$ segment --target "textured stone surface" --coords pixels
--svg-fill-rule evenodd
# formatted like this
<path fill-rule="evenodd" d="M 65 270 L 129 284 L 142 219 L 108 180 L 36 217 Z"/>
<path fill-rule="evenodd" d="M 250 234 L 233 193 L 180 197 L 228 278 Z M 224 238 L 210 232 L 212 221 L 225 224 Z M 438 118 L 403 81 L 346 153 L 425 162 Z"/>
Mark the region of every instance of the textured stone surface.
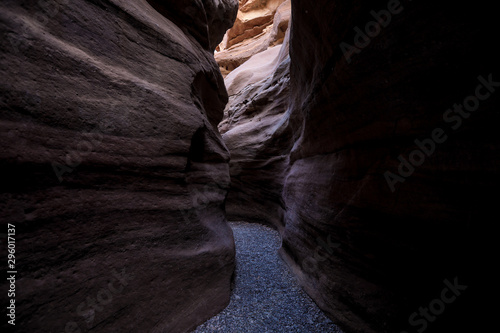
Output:
<path fill-rule="evenodd" d="M 237 19 L 233 27 L 225 35 L 223 41 L 218 47 L 215 57 L 220 67 L 222 74 L 226 75 L 246 61 L 254 55 L 264 51 L 273 46 L 283 43 L 288 26 L 291 14 L 291 0 L 277 0 L 271 1 L 267 0 L 265 1 L 240 1 L 240 6 Z"/>
<path fill-rule="evenodd" d="M 226 202 L 228 215 L 274 225 L 284 238 L 281 253 L 311 296 L 345 332 L 483 332 L 488 314 L 485 295 L 494 301 L 495 284 L 489 282 L 487 269 L 496 264 L 497 240 L 491 240 L 499 184 L 498 83 L 479 89 L 484 97 L 473 114 L 462 111 L 443 121 L 446 111 L 475 93 L 479 76 L 499 83 L 498 52 L 491 47 L 496 39 L 495 10 L 478 4 L 448 4 L 426 1 L 293 1 L 290 59 L 278 48 L 268 46 L 227 77 L 231 100 L 220 128 L 231 152 L 231 189 Z M 130 2 L 113 0 L 43 2 L 2 0 L 0 26 L 2 37 L 0 111 L 1 221 L 17 225 L 17 316 L 19 331 L 69 331 L 119 332 L 123 331 L 184 332 L 222 309 L 229 301 L 229 280 L 235 263 L 231 230 L 226 226 L 223 206 L 229 182 L 227 161 L 230 157 L 215 126 L 221 121 L 227 96 L 211 52 L 236 13 L 232 2 L 210 1 L 181 2 L 149 1 L 164 17 L 142 0 Z M 444 129 L 447 139 L 392 191 L 384 176 L 389 171 L 397 175 L 400 155 L 408 160 L 417 147 L 414 139 L 427 140 L 436 128 Z M 255 30 L 243 29 L 226 41 L 256 41 L 277 14 L 256 12 Z M 387 4 L 396 14 L 370 38 L 359 35 Z M 443 289 L 454 283 L 468 287 L 442 309 Z M 242 1 L 242 10 L 250 13 L 264 1 Z M 360 47 L 346 58 L 340 46 L 343 42 Z M 433 313 L 425 319 L 419 312 L 431 305 Z"/>
<path fill-rule="evenodd" d="M 494 36 L 493 18 L 486 17 L 487 10 L 457 5 L 453 7 L 429 2 L 307 1 L 294 0 L 293 5 L 289 63 L 278 56 L 278 48 L 270 48 L 253 56 L 225 78 L 230 97 L 220 129 L 231 153 L 231 186 L 226 204 L 229 217 L 274 225 L 283 237 L 282 254 L 313 299 L 347 332 L 429 332 L 476 331 L 486 327 L 488 313 L 483 295 L 490 295 L 491 284 L 486 283 L 487 267 L 479 263 L 478 258 L 493 260 L 489 246 L 496 242 L 485 240 L 496 203 L 491 195 L 499 183 L 499 139 L 496 128 L 499 122 L 499 82 L 480 88 L 480 93 L 487 95 L 474 113 L 446 111 L 467 100 L 471 104 L 481 77 L 488 81 L 500 82 L 497 60 L 499 54 L 490 47 Z M 448 283 L 467 287 L 450 305 L 440 301 Z M 384 27 L 364 38 L 358 31 L 373 28 L 373 15 L 380 16 Z M 418 166 L 411 172 L 401 166 L 403 177 L 398 172 L 401 158 L 414 160 Z M 442 143 L 429 143 L 436 129 L 442 129 L 446 138 Z M 426 142 L 428 154 L 418 153 L 416 141 Z M 388 172 L 402 180 L 391 185 L 386 178 Z M 434 305 L 427 319 L 421 310 Z M 358 48 L 349 54 L 344 52 L 348 45 Z M 394 12 L 387 17 L 387 7 Z"/>
<path fill-rule="evenodd" d="M 230 170 L 231 176 L 231 186 L 226 203 L 226 211 L 230 219 L 259 222 L 281 228 L 283 211 L 281 195 L 285 172 L 288 162 L 288 154 L 292 146 L 294 132 L 289 126 L 289 116 L 286 112 L 289 98 L 289 32 L 287 28 L 291 13 L 291 1 L 272 1 L 262 2 L 263 6 L 251 1 L 240 1 L 239 20 L 226 35 L 221 47 L 228 44 L 233 45 L 215 55 L 223 73 L 230 73 L 224 78 L 229 95 L 229 101 L 226 107 L 224 119 L 219 126 L 225 142 L 231 152 Z M 249 30 L 251 18 L 255 20 L 266 13 L 272 13 L 275 17 L 262 33 Z M 232 36 L 231 43 L 227 42 L 228 36 Z"/>
<path fill-rule="evenodd" d="M 500 165 L 498 126 L 500 89 L 481 102 L 477 111 L 463 119 L 457 114 L 452 122 L 443 120 L 446 110 L 474 95 L 481 75 L 485 78 L 492 72 L 493 81 L 500 82 L 498 55 L 489 42 L 495 38 L 491 8 L 455 4 L 451 6 L 430 1 L 402 2 L 389 24 L 347 60 L 340 47 L 342 41 L 354 45 L 357 27 L 363 30 L 373 18 L 369 11 L 387 9 L 388 1 L 308 1 L 294 0 L 292 11 L 290 90 L 292 119 L 302 119 L 300 135 L 290 155 L 290 167 L 283 192 L 284 213 L 283 253 L 310 294 L 346 332 L 430 332 L 477 331 L 485 325 L 486 313 L 485 300 L 478 295 L 488 295 L 491 287 L 484 279 L 488 276 L 477 258 L 492 259 L 486 235 L 496 204 L 491 195 L 498 185 Z M 397 183 L 393 194 L 384 176 L 386 170 L 398 174 L 399 155 L 407 159 L 416 148 L 415 139 L 426 140 L 436 128 L 442 128 L 447 137 L 404 182 Z M 443 310 L 435 301 L 433 311 L 440 314 L 423 320 L 421 315 L 412 318 L 417 322 L 409 323 L 409 316 L 441 297 L 445 279 L 455 280 L 469 288 Z"/>
<path fill-rule="evenodd" d="M 227 29 L 233 25 L 238 11 L 238 7 L 237 0 L 203 0 L 187 1 L 155 0 L 147 0 L 156 10 L 173 22 L 187 34 L 195 37 L 202 46 L 213 51 L 221 41 Z"/>
<path fill-rule="evenodd" d="M 289 124 L 289 115 L 287 111 L 289 92 L 289 74 L 288 37 L 282 46 L 278 45 L 255 55 L 224 78 L 230 96 L 225 112 L 225 117 L 219 127 L 227 146 L 231 153 L 230 169 L 231 177 L 231 185 L 226 202 L 226 212 L 230 220 L 241 220 L 264 223 L 280 229 L 282 225 L 283 209 L 281 199 L 281 193 L 284 180 L 285 170 L 288 164 L 288 155 L 292 146 L 294 133 Z"/>
<path fill-rule="evenodd" d="M 232 233 L 225 220 L 223 205 L 229 183 L 228 164 L 229 155 L 216 127 L 222 118 L 227 94 L 212 51 L 233 19 L 237 3 L 232 1 L 199 1 L 189 7 L 180 6 L 181 1 L 167 1 L 175 10 L 169 14 L 183 20 L 175 22 L 161 15 L 145 1 L 76 1 L 2 1 L 0 6 L 1 58 L 0 140 L 2 144 L 0 163 L 2 181 L 0 217 L 4 234 L 8 222 L 16 225 L 17 258 L 16 328 L 21 332 L 84 332 L 184 332 L 220 311 L 229 303 L 230 278 L 234 268 L 234 245 Z M 7 248 L 2 239 L 2 258 Z M 156 7 L 166 3 L 149 1 Z"/>

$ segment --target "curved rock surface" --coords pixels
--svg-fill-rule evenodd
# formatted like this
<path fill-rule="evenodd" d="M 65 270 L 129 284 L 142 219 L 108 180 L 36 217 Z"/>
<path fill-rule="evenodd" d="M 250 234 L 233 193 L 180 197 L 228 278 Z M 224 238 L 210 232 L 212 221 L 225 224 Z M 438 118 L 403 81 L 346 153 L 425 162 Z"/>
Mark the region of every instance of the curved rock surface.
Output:
<path fill-rule="evenodd" d="M 494 39 L 492 8 L 471 5 L 400 1 L 308 1 L 293 0 L 290 48 L 291 66 L 290 109 L 296 119 L 301 119 L 301 133 L 290 154 L 290 167 L 283 190 L 284 216 L 283 251 L 307 290 L 324 310 L 347 332 L 432 332 L 481 331 L 486 326 L 488 314 L 484 295 L 488 295 L 487 267 L 478 263 L 478 258 L 491 258 L 490 242 L 485 239 L 495 204 L 490 194 L 498 185 L 500 165 L 500 140 L 497 129 L 500 92 L 486 81 L 500 82 L 497 53 L 488 41 Z M 440 300 L 451 289 L 457 298 L 452 297 Z M 485 99 L 476 105 L 478 91 Z M 455 108 L 464 102 L 466 113 Z M 376 29 L 374 15 L 383 23 Z"/>
<path fill-rule="evenodd" d="M 156 10 L 173 22 L 187 34 L 193 36 L 203 47 L 212 51 L 215 50 L 216 46 L 220 43 L 228 28 L 234 24 L 238 10 L 237 0 L 197 0 L 188 2 L 184 1 L 158 0 L 147 0 Z"/>
<path fill-rule="evenodd" d="M 234 245 L 232 233 L 226 223 L 223 205 L 229 184 L 228 163 L 229 155 L 216 127 L 222 118 L 228 95 L 212 53 L 236 13 L 237 1 L 196 1 L 186 8 L 183 1 L 149 1 L 153 6 L 172 5 L 172 11 L 163 16 L 144 0 L 130 1 L 113 0 L 93 1 L 2 1 L 0 8 L 0 29 L 2 37 L 0 123 L 2 191 L 0 212 L 4 233 L 7 222 L 16 225 L 16 329 L 26 332 L 118 332 L 133 331 L 156 332 L 185 332 L 223 309 L 229 303 L 230 279 L 234 269 Z M 7 249 L 2 239 L 2 258 Z"/>
<path fill-rule="evenodd" d="M 280 229 L 282 225 L 283 209 L 281 198 L 281 193 L 284 181 L 285 170 L 288 164 L 288 155 L 292 147 L 294 133 L 289 124 L 289 115 L 287 111 L 289 95 L 289 67 L 288 36 L 283 45 L 274 46 L 263 52 L 256 54 L 226 77 L 225 82 L 230 96 L 225 112 L 225 116 L 219 127 L 231 155 L 230 166 L 231 184 L 226 203 L 226 211 L 229 219 L 244 219 L 248 221 L 264 223 Z"/>
<path fill-rule="evenodd" d="M 500 140 L 497 134 L 500 76 L 497 63 L 498 53 L 491 46 L 495 19 L 479 6 L 447 5 L 429 2 L 307 1 L 293 0 L 289 63 L 277 60 L 278 48 L 271 48 L 250 58 L 225 78 L 230 97 L 220 129 L 231 153 L 231 187 L 226 204 L 230 218 L 270 224 L 278 228 L 283 238 L 281 252 L 309 294 L 345 332 L 444 332 L 485 330 L 489 316 L 484 295 L 489 295 L 488 270 L 478 259 L 492 260 L 494 240 L 486 240 L 496 200 L 488 193 L 494 193 L 500 178 Z"/>
<path fill-rule="evenodd" d="M 281 228 L 283 212 L 281 193 L 290 150 L 292 146 L 294 133 L 289 124 L 289 115 L 287 111 L 289 96 L 289 33 L 287 29 L 291 11 L 291 1 L 285 1 L 279 4 L 269 1 L 263 9 L 253 2 L 240 1 L 240 17 L 257 17 L 271 7 L 274 14 L 274 24 L 269 26 L 265 33 L 254 35 L 247 31 L 246 35 L 249 39 L 244 40 L 223 51 L 215 54 L 220 66 L 229 60 L 239 58 L 233 65 L 237 68 L 232 71 L 221 71 L 229 73 L 224 80 L 229 94 L 229 101 L 224 112 L 224 118 L 219 127 L 228 148 L 231 152 L 230 170 L 231 176 L 231 186 L 226 203 L 226 211 L 230 219 L 258 222 Z M 285 31 L 281 45 L 272 45 L 271 40 L 276 41 L 277 31 L 284 27 Z M 245 30 L 236 24 L 232 29 Z M 236 34 L 229 30 L 225 37 Z"/>
<path fill-rule="evenodd" d="M 150 332 L 187 332 L 229 304 L 230 278 L 234 268 L 234 242 L 223 208 L 234 219 L 268 223 L 278 229 L 282 238 L 282 254 L 310 296 L 346 332 L 481 332 L 490 330 L 488 318 L 494 318 L 487 306 L 496 284 L 489 282 L 497 251 L 493 230 L 500 165 L 498 51 L 490 47 L 497 38 L 495 10 L 484 5 L 422 1 L 293 1 L 289 58 L 286 39 L 281 49 L 263 37 L 280 12 L 281 1 L 241 1 L 242 11 L 248 15 L 226 40 L 219 55 L 239 45 L 248 50 L 249 60 L 225 77 L 231 99 L 220 127 L 225 143 L 217 130 L 228 96 L 212 52 L 236 14 L 236 1 L 162 1 L 86 0 L 44 2 L 3 0 L 0 6 L 0 31 L 2 35 L 0 120 L 1 222 L 16 225 L 16 329 L 28 332 L 117 332 L 135 330 Z M 231 156 L 229 180 L 227 143 Z M 4 241 L 0 251 L 6 257 Z"/>
<path fill-rule="evenodd" d="M 219 65 L 222 73 L 226 75 L 246 61 L 254 55 L 264 51 L 270 47 L 282 44 L 289 24 L 291 13 L 291 0 L 285 0 L 247 1 L 240 0 L 240 8 L 238 12 L 238 16 L 234 25 L 225 35 L 222 43 L 218 46 L 215 58 Z"/>

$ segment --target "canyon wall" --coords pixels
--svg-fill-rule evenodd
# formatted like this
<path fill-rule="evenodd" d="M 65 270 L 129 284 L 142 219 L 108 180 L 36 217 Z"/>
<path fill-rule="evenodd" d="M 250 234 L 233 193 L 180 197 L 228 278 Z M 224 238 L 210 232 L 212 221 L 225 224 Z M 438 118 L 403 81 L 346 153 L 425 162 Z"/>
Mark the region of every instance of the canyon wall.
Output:
<path fill-rule="evenodd" d="M 455 3 L 451 5 L 427 1 L 313 1 L 293 0 L 290 46 L 290 118 L 300 122 L 300 138 L 294 143 L 282 195 L 284 203 L 284 225 L 282 253 L 312 297 L 346 332 L 425 332 L 479 331 L 484 327 L 487 309 L 485 298 L 491 287 L 486 281 L 488 264 L 480 264 L 479 259 L 491 262 L 493 252 L 487 234 L 496 213 L 493 193 L 498 185 L 500 165 L 498 126 L 499 120 L 500 73 L 498 69 L 498 53 L 490 42 L 496 38 L 492 8 Z"/>
<path fill-rule="evenodd" d="M 240 1 L 241 10 L 234 28 L 224 35 L 236 17 L 236 0 L 164 1 L 147 0 L 3 1 L 0 6 L 0 30 L 2 34 L 0 121 L 2 185 L 0 215 L 5 233 L 8 222 L 16 227 L 16 327 L 23 331 L 108 332 L 139 330 L 147 332 L 185 332 L 221 310 L 228 303 L 230 279 L 234 269 L 234 241 L 225 219 L 239 219 L 270 224 L 280 231 L 283 241 L 281 253 L 309 294 L 345 332 L 418 332 L 481 331 L 489 314 L 483 295 L 491 295 L 487 269 L 494 266 L 492 232 L 500 167 L 499 108 L 499 54 L 490 46 L 497 39 L 493 8 L 425 1 Z M 0 250 L 6 259 L 5 236 Z M 218 65 L 212 54 L 218 44 Z M 226 75 L 227 94 L 219 67 Z M 287 30 L 291 3 L 292 26 Z M 1 290 L 9 290 L 5 280 Z"/>
<path fill-rule="evenodd" d="M 232 28 L 227 31 L 222 42 L 216 49 L 215 58 L 220 67 L 221 72 L 225 76 L 242 64 L 254 55 L 267 50 L 270 47 L 278 45 L 283 43 L 290 19 L 291 11 L 291 0 L 240 0 L 237 18 Z"/>
<path fill-rule="evenodd" d="M 230 96 L 225 112 L 225 117 L 219 127 L 227 146 L 231 153 L 230 167 L 231 183 L 226 203 L 226 211 L 228 220 L 242 220 L 266 224 L 278 229 L 282 228 L 283 210 L 281 196 L 285 171 L 288 165 L 288 155 L 292 147 L 294 133 L 289 124 L 289 115 L 287 111 L 289 91 L 289 71 L 290 59 L 288 55 L 288 37 L 284 44 L 272 47 L 265 51 L 255 55 L 228 75 L 225 80 Z"/>
<path fill-rule="evenodd" d="M 499 182 L 499 138 L 497 134 L 500 75 L 497 64 L 498 54 L 490 45 L 495 36 L 494 19 L 486 15 L 495 11 L 462 5 L 450 6 L 423 1 L 313 1 L 293 0 L 288 56 L 288 38 L 282 47 L 263 42 L 264 37 L 239 40 L 229 31 L 215 58 L 227 74 L 225 81 L 230 97 L 220 129 L 231 155 L 231 185 L 226 204 L 228 219 L 267 223 L 278 229 L 283 237 L 282 255 L 313 299 L 346 332 L 428 332 L 475 331 L 487 325 L 488 312 L 484 296 L 489 294 L 488 266 L 479 263 L 479 258 L 492 262 L 491 241 L 487 240 L 495 205 L 493 193 Z"/>
<path fill-rule="evenodd" d="M 227 63 L 233 63 L 226 72 L 225 83 L 229 96 L 229 101 L 224 112 L 224 119 L 218 127 L 231 154 L 230 166 L 231 184 L 226 203 L 227 216 L 229 220 L 240 220 L 263 223 L 281 230 L 283 217 L 283 206 L 281 198 L 285 172 L 288 165 L 288 156 L 297 133 L 290 125 L 290 113 L 287 113 L 289 97 L 289 34 L 288 25 L 291 14 L 291 1 L 262 2 L 261 7 L 250 7 L 251 2 L 240 1 L 240 19 L 236 21 L 235 26 L 226 33 L 225 40 L 219 47 L 229 44 L 232 46 L 216 54 L 216 58 L 223 72 Z M 255 32 L 253 21 L 267 21 L 269 12 L 274 13 L 268 26 Z M 242 22 L 243 17 L 253 17 L 245 26 Z M 282 38 L 278 38 L 281 30 L 285 29 Z"/>
<path fill-rule="evenodd" d="M 2 149 L 0 155 L 2 233 L 7 232 L 7 222 L 15 226 L 16 252 L 16 330 L 26 332 L 185 332 L 223 309 L 229 301 L 230 279 L 234 269 L 234 245 L 232 233 L 225 220 L 224 202 L 229 184 L 228 152 L 217 129 L 228 97 L 213 51 L 235 19 L 238 3 L 232 0 L 203 0 L 185 6 L 182 1 L 65 0 L 61 1 L 2 1 L 0 8 L 0 30 L 2 35 L 0 120 Z M 2 257 L 6 258 L 6 237 L 2 241 Z M 5 278 L 1 290 L 8 294 Z M 2 307 L 6 308 L 8 300 L 2 297 Z M 4 316 L 2 327 L 8 326 Z"/>

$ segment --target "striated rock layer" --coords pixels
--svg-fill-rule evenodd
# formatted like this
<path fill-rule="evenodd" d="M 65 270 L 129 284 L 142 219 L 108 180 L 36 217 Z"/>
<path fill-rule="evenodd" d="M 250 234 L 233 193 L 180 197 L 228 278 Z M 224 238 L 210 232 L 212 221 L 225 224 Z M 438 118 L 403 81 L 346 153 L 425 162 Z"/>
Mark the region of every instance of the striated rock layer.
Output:
<path fill-rule="evenodd" d="M 198 1 L 187 7 L 179 1 L 114 0 L 82 1 L 2 1 L 0 8 L 0 30 L 2 35 L 0 120 L 2 149 L 0 155 L 2 182 L 0 215 L 4 232 L 9 222 L 16 227 L 16 329 L 25 332 L 118 332 L 133 331 L 156 332 L 185 332 L 220 311 L 229 301 L 230 279 L 234 269 L 234 244 L 231 230 L 226 224 L 223 204 L 229 184 L 228 163 L 229 155 L 217 129 L 227 100 L 227 93 L 212 52 L 236 16 L 237 1 Z M 7 249 L 2 240 L 2 258 Z"/>
<path fill-rule="evenodd" d="M 291 0 L 272 0 L 258 1 L 250 0 L 248 1 L 240 0 L 240 5 L 236 21 L 234 25 L 225 35 L 222 43 L 218 45 L 215 58 L 219 65 L 222 73 L 226 75 L 246 61 L 254 55 L 264 51 L 273 46 L 282 44 L 288 27 L 291 14 Z"/>
<path fill-rule="evenodd" d="M 284 43 L 257 54 L 232 72 L 224 79 L 230 96 L 225 112 L 225 116 L 219 127 L 231 155 L 230 166 L 231 184 L 226 203 L 226 211 L 229 220 L 241 220 L 264 223 L 280 229 L 282 225 L 283 211 L 281 196 L 285 172 L 288 165 L 288 155 L 291 149 L 295 133 L 290 124 L 290 115 L 287 111 L 289 96 L 289 63 L 288 34 Z"/>
<path fill-rule="evenodd" d="M 288 25 L 291 14 L 291 1 L 240 1 L 240 7 L 235 25 L 228 31 L 219 47 L 222 50 L 214 55 L 220 66 L 222 73 L 226 73 L 225 82 L 229 95 L 229 101 L 224 112 L 224 118 L 219 127 L 231 155 L 230 168 L 231 184 L 226 203 L 226 210 L 229 220 L 241 220 L 264 223 L 280 229 L 282 225 L 283 215 L 283 207 L 281 196 L 284 181 L 285 171 L 288 165 L 288 156 L 299 128 L 290 127 L 290 115 L 287 111 L 289 96 L 289 34 Z M 259 29 L 255 30 L 255 23 L 258 19 L 266 22 Z"/>
<path fill-rule="evenodd" d="M 311 1 L 293 0 L 290 48 L 290 119 L 301 119 L 300 138 L 294 143 L 282 196 L 285 208 L 282 254 L 292 266 L 308 292 L 325 311 L 347 332 L 426 332 L 481 331 L 485 323 L 487 307 L 484 297 L 490 294 L 491 285 L 487 283 L 486 264 L 493 256 L 487 236 L 494 213 L 495 202 L 492 196 L 499 183 L 500 157 L 497 125 L 499 121 L 500 73 L 498 69 L 498 52 L 491 47 L 491 41 L 495 39 L 492 9 L 473 5 L 448 5 L 426 1 Z M 377 29 L 374 17 L 381 22 Z"/>

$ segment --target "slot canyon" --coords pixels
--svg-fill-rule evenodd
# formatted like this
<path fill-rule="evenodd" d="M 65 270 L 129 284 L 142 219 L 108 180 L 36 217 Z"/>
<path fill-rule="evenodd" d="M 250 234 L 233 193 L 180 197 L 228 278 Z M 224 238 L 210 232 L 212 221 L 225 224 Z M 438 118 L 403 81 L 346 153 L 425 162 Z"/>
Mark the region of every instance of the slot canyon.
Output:
<path fill-rule="evenodd" d="M 495 251 L 496 190 L 500 184 L 500 51 L 494 3 L 446 3 L 424 0 L 347 1 L 339 0 L 2 0 L 0 7 L 1 56 L 0 111 L 1 142 L 0 249 L 2 260 L 2 332 L 236 332 L 341 332 L 348 333 L 492 332 L 496 296 Z M 245 279 L 255 279 L 275 297 L 305 297 L 300 305 L 288 301 L 287 306 L 266 313 L 266 322 L 259 323 L 234 306 L 259 290 L 244 289 Z M 241 313 L 238 329 L 222 325 L 227 314 Z M 302 309 L 312 309 L 313 319 L 302 317 Z M 305 322 L 293 329 L 287 319 Z M 272 273 L 262 264 L 277 267 L 279 273 Z M 284 278 L 298 284 L 285 288 Z M 241 269 L 247 257 L 253 266 Z"/>

